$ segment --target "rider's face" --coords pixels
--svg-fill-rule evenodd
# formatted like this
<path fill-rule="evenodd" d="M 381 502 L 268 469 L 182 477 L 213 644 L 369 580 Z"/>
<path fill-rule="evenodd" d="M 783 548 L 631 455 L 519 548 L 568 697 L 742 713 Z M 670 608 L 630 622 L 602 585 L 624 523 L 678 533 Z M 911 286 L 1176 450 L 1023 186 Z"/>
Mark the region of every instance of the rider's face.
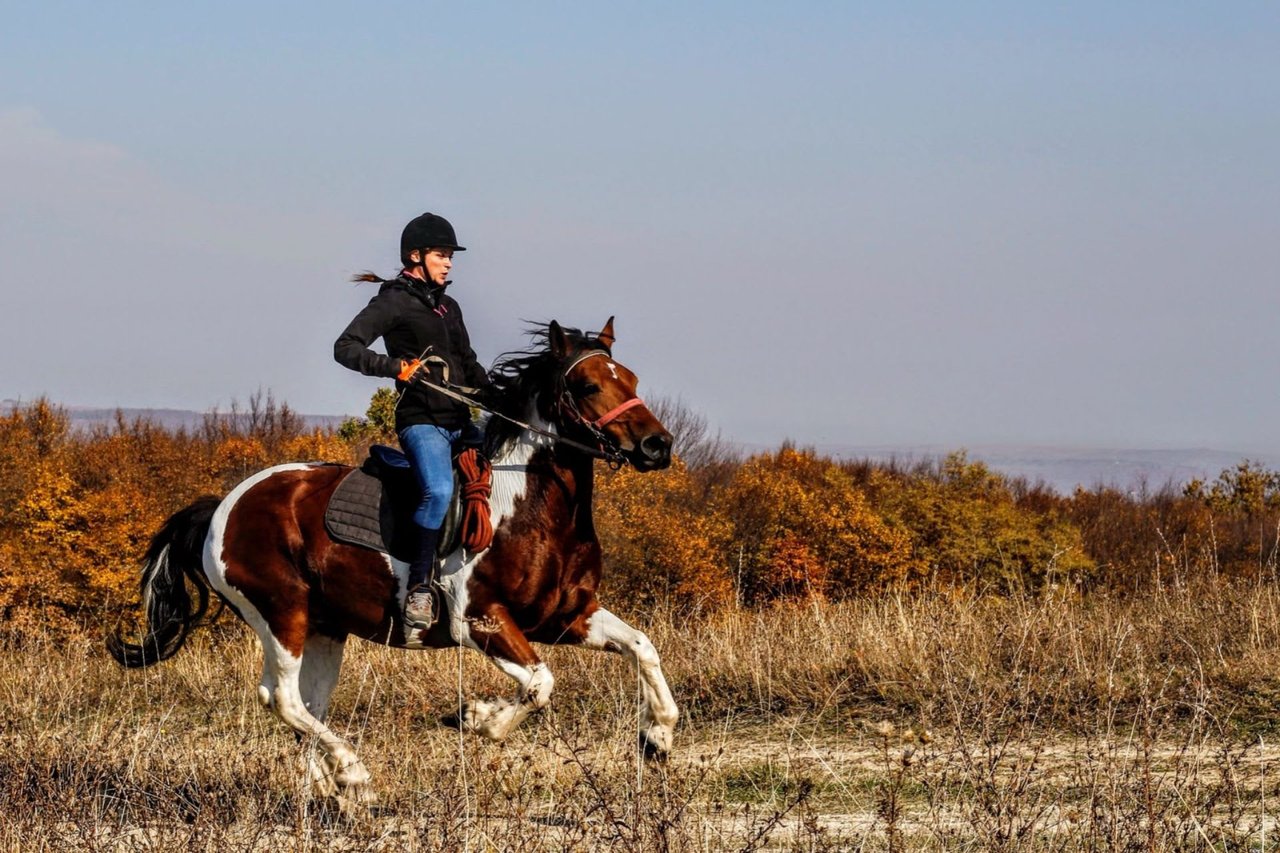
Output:
<path fill-rule="evenodd" d="M 422 259 L 426 278 L 437 285 L 443 285 L 447 279 L 452 266 L 453 249 L 430 249 L 425 252 Z"/>

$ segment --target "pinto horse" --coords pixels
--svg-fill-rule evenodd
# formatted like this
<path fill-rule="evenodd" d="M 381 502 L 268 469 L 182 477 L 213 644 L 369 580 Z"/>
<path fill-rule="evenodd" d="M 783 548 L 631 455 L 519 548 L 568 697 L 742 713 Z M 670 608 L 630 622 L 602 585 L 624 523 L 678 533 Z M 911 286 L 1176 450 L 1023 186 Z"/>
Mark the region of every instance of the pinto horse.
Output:
<path fill-rule="evenodd" d="M 670 465 L 672 436 L 636 395 L 637 376 L 612 358 L 613 317 L 595 337 L 553 323 L 534 332 L 538 344 L 530 351 L 503 357 L 492 370 L 494 413 L 486 426 L 486 445 L 492 465 L 491 518 L 496 535 L 484 552 L 454 551 L 440 560 L 437 585 L 443 613 L 431 630 L 407 632 L 402 620 L 408 565 L 384 554 L 331 539 L 322 520 L 330 495 L 350 468 L 331 464 L 282 464 L 254 474 L 221 499 L 204 498 L 171 516 L 149 544 L 140 581 L 147 619 L 146 634 L 135 645 L 117 635 L 107 642 L 112 655 L 125 667 L 143 667 L 175 655 L 207 608 L 210 587 L 259 635 L 264 659 L 258 698 L 301 736 L 313 736 L 321 748 L 321 760 L 311 759 L 309 773 L 318 793 L 357 803 L 373 801 L 370 775 L 351 744 L 324 724 L 328 703 L 339 675 L 345 642 L 350 636 L 401 648 L 467 647 L 481 652 L 518 685 L 514 696 L 464 702 L 455 723 L 464 729 L 501 741 L 529 714 L 548 705 L 555 680 L 531 643 L 569 644 L 625 654 L 638 669 L 642 687 L 640 739 L 648 755 L 664 756 L 670 749 L 678 711 L 650 639 L 598 604 L 596 592 L 602 569 L 601 550 L 592 519 L 593 461 L 602 454 L 646 472 Z M 191 581 L 199 597 L 192 603 L 184 577 Z"/>

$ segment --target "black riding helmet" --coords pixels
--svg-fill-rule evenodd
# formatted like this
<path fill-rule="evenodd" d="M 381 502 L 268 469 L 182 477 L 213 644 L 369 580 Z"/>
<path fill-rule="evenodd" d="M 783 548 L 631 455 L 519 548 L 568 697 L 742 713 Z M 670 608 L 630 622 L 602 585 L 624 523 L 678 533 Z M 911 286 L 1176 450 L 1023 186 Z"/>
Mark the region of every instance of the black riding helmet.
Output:
<path fill-rule="evenodd" d="M 400 245 L 401 262 L 407 265 L 410 263 L 409 255 L 412 251 L 436 248 L 445 248 L 457 251 L 465 251 L 465 247 L 458 245 L 454 229 L 447 219 L 427 211 L 410 221 L 403 230 Z"/>

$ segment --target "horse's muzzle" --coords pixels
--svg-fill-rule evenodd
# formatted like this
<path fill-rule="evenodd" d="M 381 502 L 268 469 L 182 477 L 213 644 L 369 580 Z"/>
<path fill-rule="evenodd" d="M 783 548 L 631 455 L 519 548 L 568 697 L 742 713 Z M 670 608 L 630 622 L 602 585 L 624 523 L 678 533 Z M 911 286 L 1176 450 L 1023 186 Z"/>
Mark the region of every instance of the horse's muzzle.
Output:
<path fill-rule="evenodd" d="M 647 436 L 641 441 L 639 446 L 640 454 L 636 461 L 636 467 L 641 470 L 666 469 L 671 462 L 672 436 L 664 431 Z"/>

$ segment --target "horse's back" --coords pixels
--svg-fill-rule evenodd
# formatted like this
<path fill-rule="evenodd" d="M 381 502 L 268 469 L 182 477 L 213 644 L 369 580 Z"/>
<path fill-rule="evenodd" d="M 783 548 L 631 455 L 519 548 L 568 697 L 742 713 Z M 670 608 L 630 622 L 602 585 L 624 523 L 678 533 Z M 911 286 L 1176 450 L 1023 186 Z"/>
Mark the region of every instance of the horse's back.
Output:
<path fill-rule="evenodd" d="M 224 501 L 219 511 L 224 520 L 220 542 L 213 545 L 223 578 L 211 578 L 219 588 L 224 585 L 245 598 L 264 619 L 278 641 L 296 655 L 309 634 L 378 636 L 390 623 L 398 593 L 398 582 L 385 555 L 331 539 L 324 525 L 324 514 L 335 487 L 352 468 L 339 465 L 288 465 L 265 470 L 241 484 Z"/>

